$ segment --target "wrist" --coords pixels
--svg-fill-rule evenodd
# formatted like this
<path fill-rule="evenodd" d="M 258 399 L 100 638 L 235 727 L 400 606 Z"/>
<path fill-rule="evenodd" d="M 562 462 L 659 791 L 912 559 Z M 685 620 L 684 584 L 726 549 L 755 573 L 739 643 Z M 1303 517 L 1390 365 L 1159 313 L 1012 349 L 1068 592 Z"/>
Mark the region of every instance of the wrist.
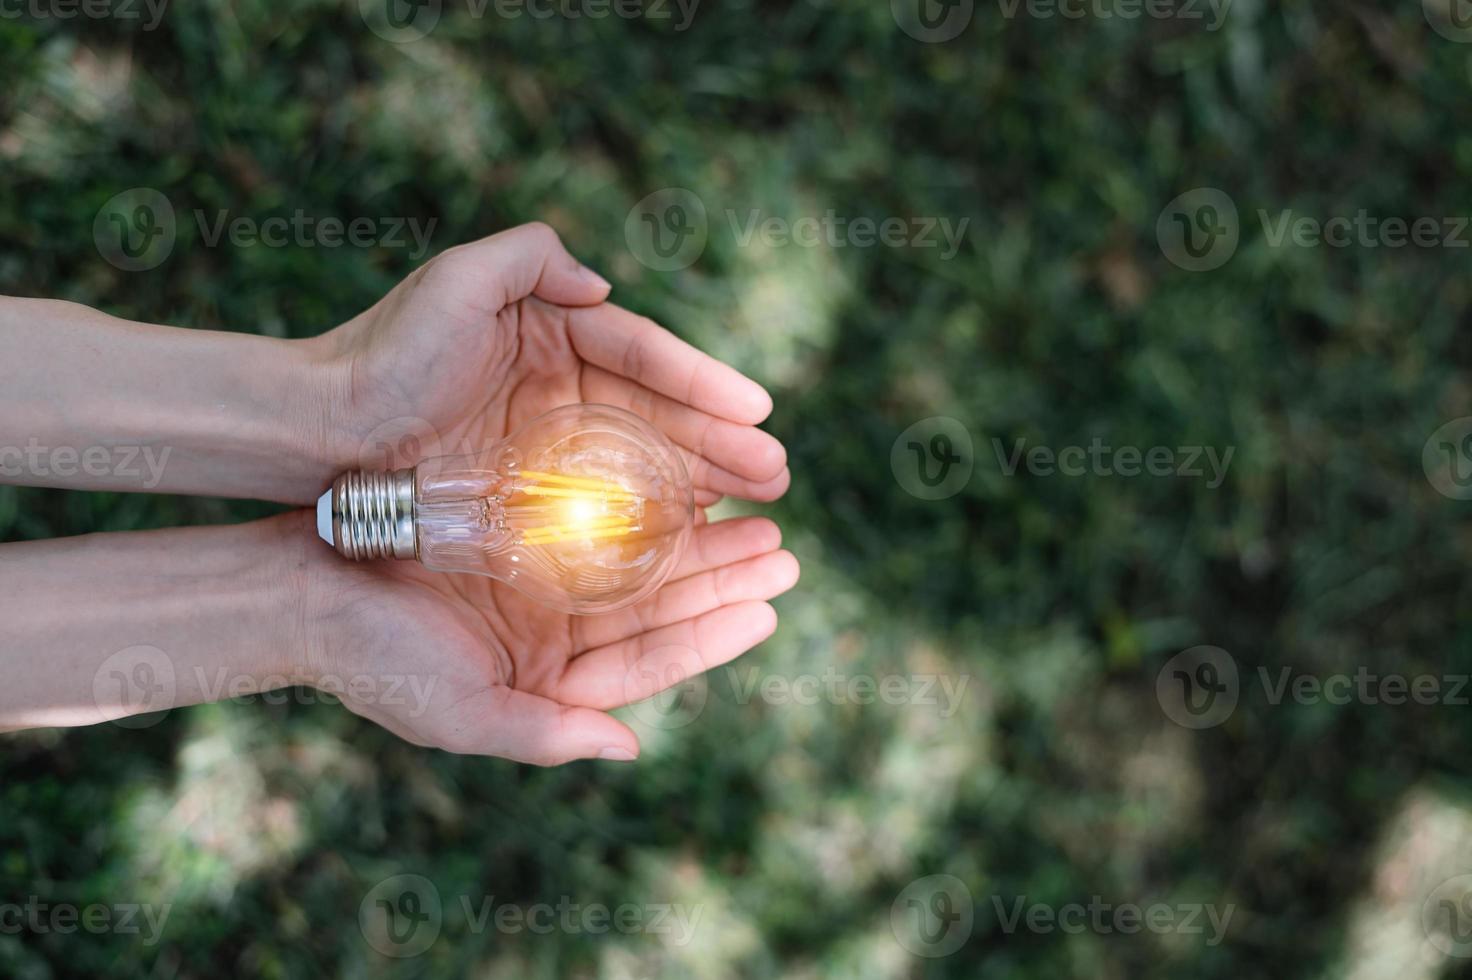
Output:
<path fill-rule="evenodd" d="M 272 465 L 280 487 L 270 498 L 294 505 L 312 505 L 344 467 L 340 429 L 339 365 L 334 357 L 312 340 L 273 340 L 268 365 L 252 365 L 246 368 L 262 380 L 266 401 L 273 406 L 271 428 L 264 447 L 276 462 Z"/>
<path fill-rule="evenodd" d="M 342 607 L 342 563 L 318 538 L 313 514 L 307 510 L 295 510 L 244 526 L 251 539 L 247 549 L 256 554 L 254 582 L 247 587 L 257 598 L 269 641 L 262 647 L 268 651 L 256 668 L 292 684 L 315 686 L 321 676 L 330 669 L 332 657 L 327 632 Z"/>

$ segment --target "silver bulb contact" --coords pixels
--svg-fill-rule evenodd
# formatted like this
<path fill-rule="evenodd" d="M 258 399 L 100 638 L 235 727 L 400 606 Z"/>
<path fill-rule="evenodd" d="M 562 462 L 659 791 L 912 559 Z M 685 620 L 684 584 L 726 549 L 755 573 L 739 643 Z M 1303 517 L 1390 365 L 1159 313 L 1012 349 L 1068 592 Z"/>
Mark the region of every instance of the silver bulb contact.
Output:
<path fill-rule="evenodd" d="M 319 535 L 348 560 L 412 559 L 418 556 L 415 510 L 415 469 L 411 467 L 390 471 L 350 471 L 340 475 L 318 501 L 317 518 Z"/>

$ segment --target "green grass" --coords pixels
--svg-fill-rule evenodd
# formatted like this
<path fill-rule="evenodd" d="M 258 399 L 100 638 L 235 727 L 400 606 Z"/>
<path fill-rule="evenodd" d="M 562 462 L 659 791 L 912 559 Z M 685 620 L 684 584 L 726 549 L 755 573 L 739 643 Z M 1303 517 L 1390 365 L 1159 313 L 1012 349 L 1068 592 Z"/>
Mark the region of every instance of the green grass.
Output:
<path fill-rule="evenodd" d="M 474 16 L 453 3 L 429 38 L 396 46 L 366 30 L 354 3 L 178 3 L 151 33 L 117 21 L 0 19 L 0 290 L 73 299 L 131 319 L 290 336 L 317 334 L 368 305 L 417 264 L 404 248 L 209 247 L 192 215 L 433 218 L 432 252 L 533 218 L 553 223 L 576 254 L 615 282 L 615 297 L 764 381 L 777 398 L 769 428 L 790 446 L 794 488 L 770 512 L 805 566 L 773 640 L 711 678 L 700 716 L 679 729 L 649 726 L 640 764 L 540 770 L 422 752 L 328 704 L 226 704 L 174 712 L 156 725 L 8 736 L 0 753 L 0 901 L 173 903 L 164 938 L 0 931 L 0 975 L 51 976 L 1176 977 L 1437 975 L 1444 966 L 1419 929 L 1422 902 L 1441 879 L 1472 870 L 1468 707 L 1267 703 L 1256 673 L 1472 673 L 1464 507 L 1434 491 L 1421 469 L 1422 446 L 1441 424 L 1468 414 L 1467 249 L 1274 247 L 1257 215 L 1472 215 L 1472 145 L 1465 114 L 1472 49 L 1435 34 L 1419 6 L 1236 2 L 1220 32 L 1179 20 L 1011 19 L 984 3 L 958 39 L 925 45 L 900 32 L 887 3 L 704 3 L 683 32 L 672 21 Z M 255 503 L 1 489 L 0 532 L 6 539 L 248 519 L 273 510 Z M 1086 447 L 1096 437 L 1114 445 L 1235 447 L 1224 484 L 1177 478 L 1004 475 L 992 443 Z M 1234 905 L 1224 943 L 1189 934 L 1006 933 L 1000 911 L 1027 902 Z M 741 245 L 728 216 L 970 219 L 961 250 Z M 701 913 L 696 935 L 476 930 L 460 898 L 518 905 L 676 903 Z M 830 669 L 843 675 L 936 674 L 967 685 L 954 715 L 920 705 L 772 704 L 742 693 L 755 676 L 786 682 Z M 1230 650 L 1243 676 L 1243 703 L 1223 726 L 1192 732 L 1168 721 L 1155 698 L 1156 676 L 1171 655 L 1200 643 Z M 1177 194 L 1206 185 L 1227 191 L 1241 213 L 1241 247 L 1220 270 L 1186 273 L 1162 256 L 1156 217 Z M 960 420 L 975 441 L 975 472 L 963 492 L 939 502 L 915 499 L 890 472 L 891 445 L 912 422 L 939 414 Z M 164 192 L 180 218 L 174 252 L 153 271 L 123 272 L 102 261 L 92 239 L 98 208 L 133 186 Z M 370 888 L 398 873 L 431 878 L 445 905 L 440 938 L 420 957 L 378 955 L 355 924 Z M 914 958 L 891 933 L 891 905 L 908 883 L 933 873 L 961 877 L 975 900 L 971 938 L 949 957 Z M 708 210 L 709 244 L 688 269 L 653 272 L 625 244 L 625 219 L 637 201 L 664 187 L 690 188 Z"/>

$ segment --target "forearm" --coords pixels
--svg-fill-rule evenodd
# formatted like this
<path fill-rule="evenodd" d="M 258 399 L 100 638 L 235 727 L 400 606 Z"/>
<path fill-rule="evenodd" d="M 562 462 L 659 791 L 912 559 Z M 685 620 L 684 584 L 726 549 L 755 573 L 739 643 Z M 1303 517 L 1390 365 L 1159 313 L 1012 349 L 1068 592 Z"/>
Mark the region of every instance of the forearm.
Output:
<path fill-rule="evenodd" d="M 297 504 L 310 503 L 335 476 L 320 447 L 326 444 L 324 395 L 311 344 L 249 335 L 172 328 L 129 322 L 67 302 L 0 297 L 0 482 L 66 488 L 169 492 L 268 499 Z"/>
<path fill-rule="evenodd" d="M 76 726 L 310 681 L 311 642 L 306 608 L 316 560 L 308 514 L 297 512 L 245 525 L 97 535 L 0 546 L 0 731 L 56 726 Z"/>

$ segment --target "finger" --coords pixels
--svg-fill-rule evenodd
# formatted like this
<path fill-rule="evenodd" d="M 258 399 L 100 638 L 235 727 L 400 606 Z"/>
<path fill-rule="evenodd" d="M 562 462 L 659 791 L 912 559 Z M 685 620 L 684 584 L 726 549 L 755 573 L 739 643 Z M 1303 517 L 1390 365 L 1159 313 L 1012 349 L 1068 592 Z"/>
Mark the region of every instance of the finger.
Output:
<path fill-rule="evenodd" d="M 705 489 L 698 488 L 694 490 L 694 497 L 697 507 L 706 508 L 714 506 L 725 498 L 721 495 Z"/>
<path fill-rule="evenodd" d="M 781 546 L 782 537 L 780 527 L 766 517 L 750 516 L 721 520 L 693 533 L 689 544 L 670 577 L 672 581 L 738 561 L 777 550 Z"/>
<path fill-rule="evenodd" d="M 584 632 L 589 647 L 599 647 L 696 617 L 721 607 L 754 600 L 770 600 L 786 592 L 796 584 L 801 572 L 796 558 L 788 551 L 776 551 L 710 570 L 666 584 L 651 597 L 625 610 L 597 618 Z"/>
<path fill-rule="evenodd" d="M 723 496 L 730 496 L 751 501 L 766 502 L 777 500 L 785 494 L 791 483 L 790 471 L 785 468 L 775 477 L 767 481 L 755 482 L 742 478 L 684 450 L 681 450 L 695 487 Z"/>
<path fill-rule="evenodd" d="M 569 319 L 569 335 L 578 354 L 590 363 L 697 409 L 740 424 L 754 425 L 764 420 L 772 411 L 771 397 L 762 387 L 739 372 L 691 346 L 651 320 L 609 304 L 573 311 Z"/>
<path fill-rule="evenodd" d="M 569 254 L 555 231 L 545 223 L 536 222 L 519 226 L 483 239 L 447 250 L 434 260 L 441 274 L 467 278 L 487 291 L 487 304 L 493 312 L 532 295 L 560 306 L 586 307 L 601 303 L 610 291 L 610 284 Z"/>
<path fill-rule="evenodd" d="M 693 532 L 690 542 L 666 585 L 712 570 L 776 551 L 781 545 L 781 531 L 775 523 L 765 517 L 744 517 L 725 520 L 699 528 Z M 637 605 L 629 608 L 601 615 L 573 618 L 573 651 L 581 653 L 642 631 L 649 627 L 641 626 Z"/>
<path fill-rule="evenodd" d="M 457 704 L 453 710 L 462 724 L 444 740 L 444 747 L 453 752 L 494 756 L 542 766 L 556 765 L 580 759 L 598 758 L 615 761 L 633 761 L 639 754 L 638 738 L 626 725 L 600 711 L 564 704 L 499 685 Z"/>
<path fill-rule="evenodd" d="M 760 482 L 776 477 L 787 464 L 786 450 L 775 437 L 753 426 L 734 423 L 673 400 L 630 380 L 593 366 L 583 369 L 580 383 L 584 400 L 613 405 L 630 411 L 648 421 L 678 444 L 738 477 Z"/>
<path fill-rule="evenodd" d="M 557 697 L 566 703 L 607 710 L 648 698 L 693 676 L 728 662 L 771 636 L 777 625 L 776 611 L 766 602 L 751 601 L 725 606 L 696 617 L 599 648 L 571 661 L 558 684 Z"/>

